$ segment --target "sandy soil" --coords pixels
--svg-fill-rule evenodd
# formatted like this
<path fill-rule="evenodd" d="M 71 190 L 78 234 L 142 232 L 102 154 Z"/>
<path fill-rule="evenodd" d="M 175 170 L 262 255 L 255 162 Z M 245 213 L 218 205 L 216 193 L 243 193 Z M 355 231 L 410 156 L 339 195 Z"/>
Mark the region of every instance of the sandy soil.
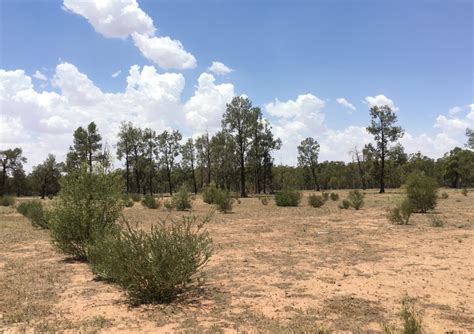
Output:
<path fill-rule="evenodd" d="M 47 232 L 34 229 L 27 220 L 7 207 L 0 210 L 0 332 L 40 331 L 87 332 L 210 332 L 301 332 L 316 332 L 321 327 L 340 333 L 382 332 L 382 324 L 400 324 L 399 316 L 400 302 L 405 295 L 415 298 L 417 307 L 423 314 L 423 323 L 427 333 L 474 333 L 473 243 L 474 231 L 474 192 L 464 196 L 459 192 L 449 190 L 449 199 L 440 200 L 435 213 L 414 215 L 411 226 L 391 225 L 385 217 L 386 209 L 399 200 L 399 192 L 394 191 L 384 195 L 367 190 L 366 205 L 360 211 L 339 209 L 336 202 L 328 201 L 324 207 L 317 209 L 307 206 L 305 198 L 299 208 L 277 208 L 272 200 L 265 206 L 256 198 L 242 199 L 231 214 L 216 213 L 207 228 L 214 240 L 215 253 L 206 267 L 207 281 L 203 288 L 170 305 L 149 305 L 134 307 L 129 304 L 126 297 L 116 286 L 96 280 L 86 264 L 75 262 L 57 253 L 50 244 Z M 132 208 L 125 209 L 125 217 L 139 222 L 138 227 L 148 229 L 158 218 L 191 214 L 145 209 L 138 203 Z M 198 198 L 194 202 L 193 214 L 205 215 L 211 207 Z M 434 214 L 441 216 L 446 223 L 445 227 L 431 227 L 429 217 Z M 347 192 L 338 191 L 342 199 Z"/>

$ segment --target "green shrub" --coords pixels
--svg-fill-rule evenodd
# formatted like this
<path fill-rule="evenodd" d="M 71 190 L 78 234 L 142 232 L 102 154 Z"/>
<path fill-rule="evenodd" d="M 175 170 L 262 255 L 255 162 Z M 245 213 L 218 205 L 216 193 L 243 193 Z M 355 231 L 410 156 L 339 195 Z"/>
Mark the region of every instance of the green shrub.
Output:
<path fill-rule="evenodd" d="M 287 189 L 276 193 L 275 196 L 275 201 L 277 206 L 281 206 L 286 207 L 290 206 L 294 207 L 298 206 L 301 199 L 301 193 L 297 191 L 291 189 Z"/>
<path fill-rule="evenodd" d="M 364 194 L 362 193 L 358 190 L 352 190 L 354 191 L 350 191 L 348 196 L 348 200 L 350 204 L 354 209 L 358 210 L 363 207 L 364 203 Z"/>
<path fill-rule="evenodd" d="M 155 209 L 159 208 L 159 202 L 157 201 L 156 200 L 154 196 L 150 195 L 145 195 L 142 200 L 142 204 L 146 207 L 151 209 Z"/>
<path fill-rule="evenodd" d="M 263 196 L 265 197 L 260 197 L 260 201 L 263 205 L 267 206 L 265 205 L 268 205 L 269 200 L 267 196 Z"/>
<path fill-rule="evenodd" d="M 13 206 L 15 203 L 15 198 L 11 196 L 1 196 L 0 199 L 0 206 Z"/>
<path fill-rule="evenodd" d="M 449 197 L 448 193 L 444 192 L 442 192 L 440 196 L 441 199 L 448 199 Z"/>
<path fill-rule="evenodd" d="M 410 217 L 413 211 L 412 207 L 408 199 L 406 197 L 399 205 L 389 210 L 387 216 L 387 217 L 391 223 L 395 224 L 404 225 L 408 225 Z"/>
<path fill-rule="evenodd" d="M 135 202 L 140 202 L 142 198 L 141 194 L 137 193 L 133 193 L 135 194 L 131 194 L 131 199 Z"/>
<path fill-rule="evenodd" d="M 201 269 L 208 261 L 212 253 L 212 241 L 207 232 L 202 229 L 210 217 L 200 220 L 194 216 L 188 216 L 179 221 L 161 221 L 158 225 L 153 225 L 150 232 L 131 228 L 128 224 L 120 230 L 110 234 L 104 238 L 103 242 L 95 244 L 90 250 L 90 260 L 94 272 L 101 277 L 113 281 L 124 289 L 132 300 L 137 303 L 170 302 L 181 293 L 192 287 L 202 283 Z"/>
<path fill-rule="evenodd" d="M 122 209 L 121 190 L 121 179 L 116 174 L 94 173 L 89 173 L 85 167 L 71 172 L 61 179 L 61 190 L 51 212 L 49 226 L 53 244 L 62 252 L 84 260 L 87 259 L 88 247 L 115 226 L 115 222 L 121 213 Z"/>
<path fill-rule="evenodd" d="M 170 200 L 164 200 L 163 203 L 164 207 L 169 211 L 170 211 L 175 208 L 174 207 L 174 206 L 172 201 Z"/>
<path fill-rule="evenodd" d="M 184 185 L 182 186 L 181 186 L 179 190 L 172 198 L 172 203 L 176 210 L 181 211 L 187 210 L 192 208 L 191 198 L 186 186 Z"/>
<path fill-rule="evenodd" d="M 349 209 L 350 205 L 350 202 L 346 199 L 342 200 L 342 201 L 339 206 L 340 209 Z"/>
<path fill-rule="evenodd" d="M 333 201 L 338 201 L 339 199 L 339 194 L 335 193 L 331 193 L 330 195 L 330 199 Z"/>
<path fill-rule="evenodd" d="M 44 208 L 41 202 L 37 200 L 33 200 L 31 201 L 25 201 L 20 203 L 17 208 L 18 212 L 23 215 L 31 221 L 33 225 L 41 228 L 48 229 L 48 212 Z"/>
<path fill-rule="evenodd" d="M 414 212 L 420 212 L 424 213 L 435 208 L 437 201 L 437 190 L 438 186 L 435 179 L 427 176 L 419 172 L 415 172 L 410 174 L 407 178 L 406 185 L 406 189 L 407 197 L 411 204 Z"/>
<path fill-rule="evenodd" d="M 465 196 L 467 196 L 468 192 L 468 189 L 467 188 L 463 188 L 462 190 L 462 194 Z"/>
<path fill-rule="evenodd" d="M 203 198 L 203 201 L 208 204 L 214 204 L 215 202 L 215 196 L 218 190 L 215 185 L 214 183 L 210 183 L 210 184 L 203 188 L 202 194 Z"/>
<path fill-rule="evenodd" d="M 123 205 L 126 207 L 133 207 L 134 203 L 134 202 L 131 197 L 132 196 L 130 196 L 126 194 L 122 196 Z"/>
<path fill-rule="evenodd" d="M 219 189 L 215 192 L 214 197 L 214 202 L 217 206 L 218 210 L 225 213 L 230 212 L 232 211 L 233 203 L 234 203 L 234 199 L 230 193 L 226 191 Z"/>
<path fill-rule="evenodd" d="M 324 201 L 322 196 L 312 194 L 308 197 L 308 201 L 309 205 L 315 208 L 318 208 L 324 205 L 325 201 Z"/>
<path fill-rule="evenodd" d="M 402 306 L 401 310 L 400 315 L 403 325 L 403 329 L 399 330 L 396 327 L 384 324 L 384 334 L 423 334 L 424 332 L 422 322 L 421 314 L 415 309 L 414 304 L 414 300 L 406 295 L 402 301 Z"/>
<path fill-rule="evenodd" d="M 431 215 L 429 219 L 430 219 L 430 225 L 434 227 L 444 227 L 445 225 L 445 221 L 440 216 L 436 215 Z"/>
<path fill-rule="evenodd" d="M 54 199 L 54 195 L 52 194 L 50 194 L 47 196 L 49 200 L 53 200 Z"/>
<path fill-rule="evenodd" d="M 322 192 L 322 197 L 324 201 L 324 202 L 328 201 L 329 197 L 329 193 L 325 192 Z"/>

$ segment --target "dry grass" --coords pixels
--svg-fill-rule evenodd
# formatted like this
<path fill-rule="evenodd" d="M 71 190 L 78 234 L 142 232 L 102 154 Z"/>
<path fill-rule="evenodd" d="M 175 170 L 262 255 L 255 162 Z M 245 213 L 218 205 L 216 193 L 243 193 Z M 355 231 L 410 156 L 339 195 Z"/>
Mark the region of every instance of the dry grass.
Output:
<path fill-rule="evenodd" d="M 399 190 L 380 195 L 374 190 L 366 191 L 365 206 L 359 211 L 338 209 L 338 202 L 329 201 L 321 208 L 308 207 L 305 197 L 298 208 L 276 207 L 273 199 L 265 206 L 256 198 L 242 199 L 240 204 L 235 203 L 232 214 L 217 213 L 208 228 L 216 244 L 215 254 L 206 269 L 208 280 L 203 289 L 174 304 L 163 306 L 151 305 L 132 308 L 123 294 L 114 286 L 95 280 L 86 264 L 68 262 L 54 252 L 48 241 L 47 232 L 33 229 L 24 218 L 7 208 L 0 213 L 0 328 L 51 331 L 71 329 L 85 331 L 148 331 L 200 333 L 245 332 L 323 333 L 325 329 L 357 332 L 380 331 L 382 323 L 399 323 L 398 313 L 401 299 L 406 293 L 417 298 L 424 312 L 424 323 L 428 332 L 474 331 L 472 252 L 474 219 L 474 199 L 471 191 L 466 198 L 459 192 L 448 190 L 449 198 L 439 202 L 436 213 L 442 215 L 446 223 L 442 229 L 431 227 L 429 215 L 414 214 L 410 226 L 394 226 L 385 219 L 386 208 L 397 204 L 401 194 Z M 188 214 L 164 209 L 148 210 L 136 203 L 134 207 L 125 209 L 125 216 L 139 222 L 139 227 L 148 230 L 158 218 Z M 206 215 L 211 208 L 198 197 L 193 203 L 192 213 Z M 347 191 L 338 191 L 341 200 L 347 196 Z"/>

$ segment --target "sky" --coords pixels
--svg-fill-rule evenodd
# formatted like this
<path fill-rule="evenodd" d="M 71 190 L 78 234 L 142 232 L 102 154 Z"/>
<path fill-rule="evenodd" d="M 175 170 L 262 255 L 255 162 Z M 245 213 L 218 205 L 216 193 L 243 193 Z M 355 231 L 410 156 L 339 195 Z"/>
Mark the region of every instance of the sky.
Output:
<path fill-rule="evenodd" d="M 120 121 L 131 121 L 139 127 L 150 127 L 159 132 L 168 129 L 179 129 L 185 137 L 218 131 L 226 104 L 236 95 L 246 95 L 255 106 L 260 106 L 284 146 L 274 155 L 277 163 L 296 164 L 298 142 L 307 137 L 313 137 L 321 143 L 320 160 L 351 160 L 350 152 L 356 145 L 360 148 L 373 139 L 365 130 L 370 121 L 369 110 L 371 106 L 388 104 L 395 111 L 406 135 L 400 141 L 407 153 L 421 152 L 436 159 L 456 146 L 464 146 L 466 127 L 474 127 L 473 50 L 474 41 L 473 22 L 474 2 L 470 0 L 370 0 L 270 1 L 124 0 L 120 1 L 56 0 L 0 0 L 0 149 L 22 147 L 28 160 L 27 169 L 42 162 L 50 152 L 62 161 L 72 141 L 72 132 L 79 126 L 95 121 L 106 143 L 113 152 Z"/>

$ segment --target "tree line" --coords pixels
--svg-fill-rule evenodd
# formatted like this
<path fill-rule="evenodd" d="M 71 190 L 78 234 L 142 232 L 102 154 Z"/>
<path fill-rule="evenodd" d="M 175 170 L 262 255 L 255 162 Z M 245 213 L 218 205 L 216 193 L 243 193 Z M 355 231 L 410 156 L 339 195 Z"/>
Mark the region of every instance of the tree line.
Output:
<path fill-rule="evenodd" d="M 382 194 L 386 187 L 396 188 L 401 186 L 410 172 L 418 170 L 436 179 L 439 185 L 457 188 L 474 186 L 474 130 L 466 129 L 467 142 L 464 148 L 456 147 L 436 161 L 420 153 L 407 154 L 398 142 L 405 132 L 396 123 L 398 118 L 389 106 L 375 106 L 370 109 L 371 122 L 367 128 L 368 132 L 374 136 L 374 144 L 368 144 L 361 148 L 354 146 L 351 152 L 352 162 L 332 161 L 318 162 L 320 146 L 316 138 L 310 137 L 303 139 L 298 148 L 298 166 L 275 165 L 273 153 L 281 148 L 282 141 L 274 136 L 270 122 L 264 118 L 261 109 L 253 106 L 247 97 L 234 97 L 223 114 L 221 130 L 212 135 L 207 132 L 197 137 L 184 140 L 179 130 L 165 130 L 161 134 L 149 128 L 142 129 L 127 121 L 121 124 L 114 149 L 124 167 L 111 171 L 122 175 L 124 182 L 124 192 L 149 194 L 166 193 L 170 194 L 183 184 L 196 193 L 211 184 L 223 189 L 239 193 L 242 198 L 249 194 L 271 193 L 284 188 L 309 189 L 379 188 Z M 54 155 L 49 154 L 43 163 L 33 167 L 32 172 L 27 175 L 22 167 L 27 160 L 20 147 L 0 151 L 0 160 L 2 171 L 0 194 L 32 195 L 39 194 L 42 198 L 59 192 L 59 180 L 62 175 L 79 168 L 87 168 L 90 173 L 96 168 L 112 169 L 110 149 L 102 143 L 102 138 L 95 123 L 91 122 L 87 127 L 79 127 L 73 133 L 73 144 L 69 149 L 65 162 L 57 162 Z"/>

